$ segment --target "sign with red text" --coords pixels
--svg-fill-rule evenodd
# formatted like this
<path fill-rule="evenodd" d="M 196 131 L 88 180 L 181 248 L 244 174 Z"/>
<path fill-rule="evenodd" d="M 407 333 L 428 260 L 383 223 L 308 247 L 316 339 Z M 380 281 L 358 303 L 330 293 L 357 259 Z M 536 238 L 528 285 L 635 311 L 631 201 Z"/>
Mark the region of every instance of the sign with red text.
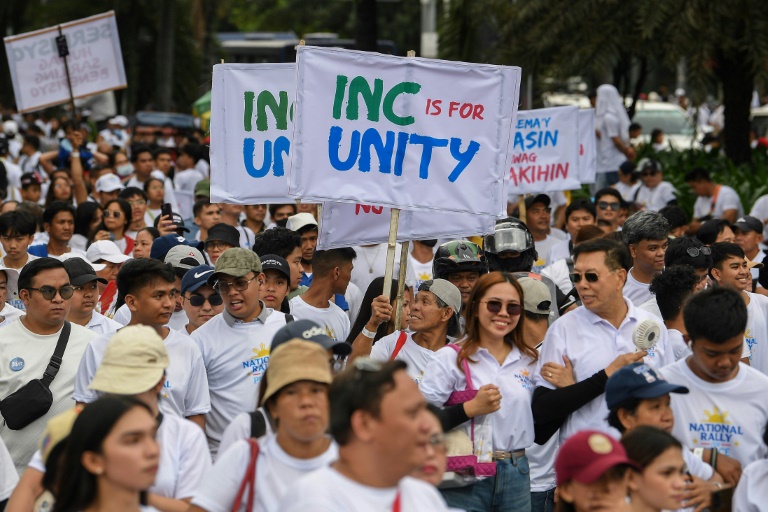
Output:
<path fill-rule="evenodd" d="M 288 194 L 287 168 L 290 164 L 290 149 L 293 130 L 293 102 L 295 97 L 296 65 L 292 63 L 279 64 L 218 64 L 213 67 L 210 152 L 211 164 L 211 201 L 239 204 L 294 203 Z"/>
<path fill-rule="evenodd" d="M 580 179 L 578 110 L 578 106 L 566 106 L 518 112 L 511 148 L 511 165 L 509 171 L 509 196 L 530 193 L 542 193 L 578 189 L 581 184 Z"/>
<path fill-rule="evenodd" d="M 297 89 L 289 189 L 292 196 L 308 200 L 376 204 L 407 209 L 444 210 L 496 216 L 503 200 L 501 183 L 506 171 L 506 158 L 519 95 L 521 68 L 402 57 L 339 49 L 299 46 L 297 53 Z"/>
<path fill-rule="evenodd" d="M 21 112 L 33 111 L 68 102 L 70 98 L 63 58 L 59 56 L 56 39 L 59 35 L 59 26 L 66 39 L 69 53 L 67 57 L 73 98 L 89 96 L 116 89 L 125 88 L 127 84 L 114 12 L 110 12 L 27 33 L 6 37 L 4 39 L 17 108 Z"/>
<path fill-rule="evenodd" d="M 595 182 L 596 176 L 596 159 L 597 157 L 595 123 L 595 110 L 591 108 L 587 109 L 579 109 L 578 114 L 579 152 L 578 167 L 579 173 L 579 180 L 581 184 L 591 184 Z"/>
<path fill-rule="evenodd" d="M 322 250 L 344 247 L 384 243 L 388 241 L 391 208 L 387 207 L 347 203 L 337 203 L 325 202 L 322 206 L 317 249 Z M 443 239 L 448 238 L 452 239 L 494 233 L 496 217 L 450 212 L 415 210 L 402 210 L 399 216 L 397 242 L 438 238 Z"/>

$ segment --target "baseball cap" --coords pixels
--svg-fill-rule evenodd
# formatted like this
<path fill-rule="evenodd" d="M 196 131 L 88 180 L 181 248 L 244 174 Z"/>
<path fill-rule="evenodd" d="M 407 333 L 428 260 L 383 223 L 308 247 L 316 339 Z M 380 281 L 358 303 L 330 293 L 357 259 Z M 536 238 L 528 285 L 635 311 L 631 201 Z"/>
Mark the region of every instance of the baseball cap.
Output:
<path fill-rule="evenodd" d="M 15 121 L 11 120 L 6 120 L 3 124 L 3 132 L 8 136 L 12 137 L 19 133 L 19 129 L 18 125 Z"/>
<path fill-rule="evenodd" d="M 276 331 L 272 339 L 271 350 L 273 351 L 279 346 L 293 339 L 299 339 L 309 341 L 318 344 L 326 350 L 332 350 L 334 354 L 345 356 L 350 354 L 352 350 L 351 345 L 343 341 L 334 340 L 328 336 L 325 329 L 315 322 L 307 319 L 291 321 Z"/>
<path fill-rule="evenodd" d="M 522 277 L 517 280 L 522 287 L 524 294 L 524 309 L 530 313 L 548 315 L 552 304 L 551 292 L 547 286 L 540 280 L 529 277 Z"/>
<path fill-rule="evenodd" d="M 190 232 L 190 229 L 185 227 L 185 223 L 181 215 L 176 212 L 171 212 L 171 219 L 175 225 L 177 231 L 180 230 L 184 232 Z M 159 223 L 161 219 L 161 215 L 158 215 L 154 220 L 154 227 L 157 228 Z"/>
<path fill-rule="evenodd" d="M 108 123 L 111 124 L 117 125 L 123 127 L 127 127 L 129 123 L 128 124 L 128 120 L 125 116 L 121 115 L 118 115 L 108 120 Z"/>
<path fill-rule="evenodd" d="M 738 219 L 733 225 L 733 227 L 740 230 L 745 232 L 752 231 L 759 233 L 763 233 L 763 223 L 758 219 L 754 217 L 750 216 L 743 216 Z"/>
<path fill-rule="evenodd" d="M 131 258 L 131 257 L 122 253 L 119 248 L 114 242 L 107 240 L 101 240 L 93 243 L 89 246 L 86 252 L 87 259 L 91 262 L 95 262 L 102 260 L 117 264 L 118 263 L 123 263 Z"/>
<path fill-rule="evenodd" d="M 43 462 L 46 463 L 53 449 L 63 440 L 68 437 L 72 429 L 74 422 L 83 408 L 82 404 L 58 414 L 51 418 L 47 423 L 39 447 Z"/>
<path fill-rule="evenodd" d="M 177 234 L 169 234 L 158 237 L 154 240 L 150 251 L 150 257 L 153 259 L 164 260 L 170 249 L 179 245 L 183 245 L 187 247 L 192 247 L 202 251 L 204 247 L 204 243 L 201 241 L 188 241 L 183 237 Z"/>
<path fill-rule="evenodd" d="M 239 239 L 240 235 L 239 231 L 233 226 L 223 223 L 213 225 L 208 231 L 208 234 L 205 242 L 214 241 L 219 241 L 224 242 L 234 247 L 239 247 L 240 243 Z"/>
<path fill-rule="evenodd" d="M 210 197 L 210 182 L 208 179 L 204 179 L 197 182 L 194 188 L 194 196 L 196 197 L 201 196 Z"/>
<path fill-rule="evenodd" d="M 438 278 L 430 281 L 425 281 L 419 286 L 418 291 L 428 291 L 432 293 L 438 298 L 451 307 L 457 316 L 460 312 L 462 303 L 461 300 L 461 294 L 457 287 L 447 280 Z"/>
<path fill-rule="evenodd" d="M 636 167 L 634 162 L 630 160 L 626 160 L 619 166 L 619 170 L 624 174 L 631 174 L 635 172 L 636 168 Z"/>
<path fill-rule="evenodd" d="M 90 263 L 80 257 L 72 257 L 62 261 L 70 279 L 70 283 L 74 286 L 80 286 L 93 281 L 97 281 L 103 284 L 107 284 L 109 282 L 105 279 L 97 276 L 96 271 Z"/>
<path fill-rule="evenodd" d="M 312 214 L 306 212 L 302 212 L 289 217 L 286 226 L 288 230 L 294 231 L 298 231 L 307 226 L 313 226 L 317 229 L 318 224 L 316 220 Z"/>
<path fill-rule="evenodd" d="M 23 173 L 20 179 L 22 189 L 23 188 L 33 185 L 41 185 L 41 181 L 37 175 L 33 173 Z"/>
<path fill-rule="evenodd" d="M 530 196 L 525 199 L 525 204 L 526 208 L 530 208 L 533 204 L 538 203 L 543 203 L 545 207 L 549 207 L 551 203 L 550 197 L 546 194 L 538 194 Z"/>
<path fill-rule="evenodd" d="M 316 343 L 299 339 L 293 339 L 282 344 L 276 349 L 271 350 L 267 383 L 267 387 L 261 402 L 262 405 L 284 387 L 299 381 L 309 381 L 330 384 L 332 380 L 332 374 L 328 356 L 325 350 Z"/>
<path fill-rule="evenodd" d="M 169 250 L 164 259 L 164 263 L 171 264 L 176 269 L 180 269 L 189 270 L 195 267 L 206 264 L 206 260 L 202 253 L 198 249 L 184 245 L 177 245 Z"/>
<path fill-rule="evenodd" d="M 0 271 L 5 272 L 6 278 L 7 298 L 13 298 L 18 296 L 18 284 L 19 272 L 15 269 L 10 268 L 6 267 L 2 264 L 2 260 L 0 257 Z"/>
<path fill-rule="evenodd" d="M 747 264 L 749 269 L 756 268 L 760 269 L 764 268 L 764 264 L 761 262 L 749 260 L 749 259 L 745 257 L 745 260 L 747 260 Z"/>
<path fill-rule="evenodd" d="M 676 393 L 685 394 L 689 393 L 689 389 L 683 386 L 672 384 L 662 378 L 651 368 L 646 363 L 636 362 L 624 367 L 617 371 L 608 379 L 605 390 L 605 395 L 608 408 L 612 409 L 630 398 L 647 399 L 660 397 L 670 393 Z"/>
<path fill-rule="evenodd" d="M 251 272 L 258 274 L 262 272 L 262 267 L 261 262 L 257 254 L 250 250 L 239 247 L 234 247 L 226 250 L 220 255 L 215 265 L 215 272 L 208 278 L 208 283 L 212 285 L 218 278 L 218 274 L 224 274 L 236 277 L 241 277 Z"/>
<path fill-rule="evenodd" d="M 188 270 L 182 279 L 181 286 L 181 293 L 190 292 L 194 292 L 202 286 L 207 284 L 207 279 L 214 272 L 214 267 L 209 265 L 199 265 Z"/>
<path fill-rule="evenodd" d="M 123 190 L 124 187 L 120 179 L 116 174 L 108 173 L 103 175 L 98 178 L 95 184 L 95 190 L 98 192 L 113 192 L 119 190 Z"/>
<path fill-rule="evenodd" d="M 282 273 L 290 280 L 290 268 L 286 260 L 279 256 L 272 254 L 268 254 L 261 257 L 262 271 L 270 270 L 276 270 Z"/>
<path fill-rule="evenodd" d="M 636 466 L 627 455 L 625 450 L 621 443 L 607 434 L 592 430 L 587 430 L 576 433 L 562 444 L 555 462 L 557 486 L 572 480 L 585 484 L 595 483 L 607 470 L 619 465 Z"/>
<path fill-rule="evenodd" d="M 131 325 L 121 329 L 111 337 L 106 347 L 102 360 L 90 385 L 89 389 L 106 393 L 125 395 L 133 395 L 145 392 L 153 388 L 161 379 L 169 363 L 167 351 L 162 339 L 155 329 L 142 325 Z"/>

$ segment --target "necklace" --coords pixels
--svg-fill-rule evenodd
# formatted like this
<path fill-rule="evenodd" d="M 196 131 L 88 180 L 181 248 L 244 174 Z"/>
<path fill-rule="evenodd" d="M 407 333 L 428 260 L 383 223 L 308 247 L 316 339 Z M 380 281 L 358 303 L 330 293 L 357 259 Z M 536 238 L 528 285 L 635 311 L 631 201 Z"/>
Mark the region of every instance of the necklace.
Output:
<path fill-rule="evenodd" d="M 373 274 L 373 267 L 375 263 L 382 245 L 380 244 L 378 245 L 377 246 L 376 253 L 375 253 L 373 258 L 373 262 L 370 261 L 367 254 L 367 248 L 362 248 L 365 250 L 361 251 L 368 266 L 369 270 L 369 274 Z"/>

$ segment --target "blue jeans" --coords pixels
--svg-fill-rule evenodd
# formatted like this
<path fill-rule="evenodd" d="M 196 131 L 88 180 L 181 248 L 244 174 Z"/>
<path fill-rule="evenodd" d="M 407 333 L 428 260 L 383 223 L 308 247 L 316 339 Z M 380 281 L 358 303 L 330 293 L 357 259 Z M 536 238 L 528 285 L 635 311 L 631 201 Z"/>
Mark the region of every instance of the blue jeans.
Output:
<path fill-rule="evenodd" d="M 554 504 L 555 488 L 541 492 L 531 492 L 531 512 L 554 512 Z"/>
<path fill-rule="evenodd" d="M 470 512 L 531 512 L 531 500 L 529 466 L 527 456 L 523 456 L 496 462 L 497 471 L 495 476 L 482 479 L 472 485 L 460 488 L 439 490 L 449 506 Z"/>

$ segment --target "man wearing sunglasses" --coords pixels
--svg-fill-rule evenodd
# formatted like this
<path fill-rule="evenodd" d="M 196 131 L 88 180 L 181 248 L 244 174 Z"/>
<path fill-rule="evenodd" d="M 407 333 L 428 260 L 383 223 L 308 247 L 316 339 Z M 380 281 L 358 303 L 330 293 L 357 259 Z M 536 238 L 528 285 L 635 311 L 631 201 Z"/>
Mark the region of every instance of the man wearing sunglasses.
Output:
<path fill-rule="evenodd" d="M 53 258 L 43 257 L 30 262 L 22 269 L 18 279 L 19 296 L 26 306 L 26 315 L 0 328 L 0 360 L 2 364 L 0 384 L 0 399 L 4 399 L 34 379 L 40 379 L 46 370 L 53 354 L 70 308 L 70 303 L 74 290 L 63 263 Z M 17 469 L 21 471 L 28 463 L 38 446 L 48 420 L 70 408 L 72 404 L 73 383 L 79 362 L 89 342 L 96 334 L 81 326 L 72 324 L 70 333 L 58 373 L 50 385 L 54 403 L 47 413 L 20 430 L 11 430 L 4 421 L 0 422 L 0 436 L 7 446 Z"/>
<path fill-rule="evenodd" d="M 622 234 L 633 261 L 633 266 L 628 272 L 623 294 L 637 306 L 639 306 L 652 298 L 649 288 L 651 280 L 664 269 L 665 262 L 664 258 L 668 245 L 669 225 L 666 219 L 658 212 L 642 211 L 634 214 L 628 218 L 623 227 Z"/>
<path fill-rule="evenodd" d="M 635 193 L 634 201 L 635 205 L 641 210 L 658 211 L 664 207 L 671 204 L 676 204 L 676 190 L 672 184 L 663 180 L 663 174 L 661 164 L 657 161 L 645 158 L 639 162 L 637 168 L 643 185 Z"/>
<path fill-rule="evenodd" d="M 223 311 L 223 297 L 206 281 L 213 272 L 215 267 L 208 265 L 199 265 L 188 270 L 181 281 L 181 292 L 184 310 L 189 321 L 185 327 L 186 333 L 190 334 L 203 325 L 216 315 Z"/>
<path fill-rule="evenodd" d="M 598 221 L 605 221 L 610 223 L 613 231 L 618 228 L 619 212 L 622 206 L 623 200 L 618 190 L 611 188 L 606 188 L 598 191 L 595 195 L 596 217 Z"/>

